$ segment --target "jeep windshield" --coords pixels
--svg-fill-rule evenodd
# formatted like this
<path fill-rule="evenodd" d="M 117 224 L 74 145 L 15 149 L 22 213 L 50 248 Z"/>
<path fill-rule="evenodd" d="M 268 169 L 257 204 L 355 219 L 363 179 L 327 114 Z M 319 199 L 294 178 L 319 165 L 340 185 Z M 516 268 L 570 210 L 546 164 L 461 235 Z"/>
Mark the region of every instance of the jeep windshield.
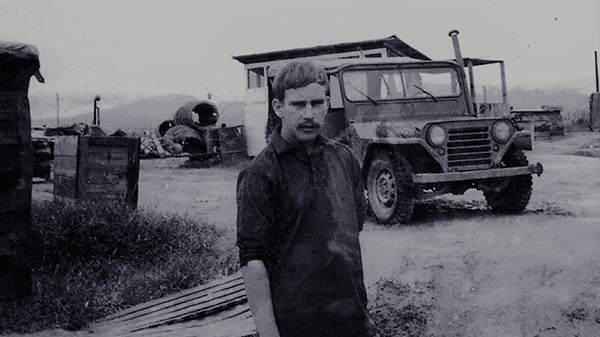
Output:
<path fill-rule="evenodd" d="M 355 102 L 366 101 L 376 104 L 381 101 L 406 100 L 412 100 L 427 99 L 437 101 L 441 98 L 459 96 L 461 91 L 456 70 L 450 67 L 404 68 L 391 66 L 387 68 L 367 69 L 352 69 L 344 72 L 342 77 L 344 92 L 348 100 Z"/>

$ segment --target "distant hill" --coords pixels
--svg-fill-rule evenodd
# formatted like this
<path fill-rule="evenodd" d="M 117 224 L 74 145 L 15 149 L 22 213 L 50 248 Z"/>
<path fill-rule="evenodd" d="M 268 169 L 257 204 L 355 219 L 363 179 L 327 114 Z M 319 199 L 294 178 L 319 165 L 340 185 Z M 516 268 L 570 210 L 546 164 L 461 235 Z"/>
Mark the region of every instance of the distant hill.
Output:
<path fill-rule="evenodd" d="M 155 131 L 162 122 L 173 118 L 174 114 L 180 107 L 189 102 L 198 99 L 192 96 L 172 94 L 151 97 L 116 106 L 109 109 L 100 109 L 101 126 L 108 134 L 120 129 L 127 131 L 137 131 L 148 130 Z M 532 108 L 539 109 L 542 105 L 557 106 L 563 106 L 563 117 L 568 117 L 589 111 L 589 94 L 585 94 L 573 89 L 558 88 L 544 89 L 528 89 L 519 87 L 509 89 L 508 97 L 510 105 L 517 109 Z M 240 101 L 214 102 L 219 111 L 219 117 L 218 126 L 224 123 L 230 126 L 241 125 L 243 121 L 243 109 L 244 103 Z M 61 125 L 66 126 L 80 122 L 91 124 L 94 115 L 90 112 L 69 117 L 61 118 Z M 55 125 L 56 119 L 37 119 L 33 118 L 32 125 Z"/>
<path fill-rule="evenodd" d="M 172 119 L 177 110 L 186 103 L 198 99 L 192 96 L 172 94 L 151 97 L 124 104 L 108 109 L 100 109 L 100 122 L 102 129 L 108 133 L 112 133 L 118 129 L 134 131 L 149 130 L 156 130 L 161 123 L 166 120 Z M 215 104 L 219 111 L 219 118 L 218 125 L 225 123 L 230 126 L 242 124 L 243 118 L 243 102 L 232 101 L 230 102 L 216 102 Z M 91 112 L 69 117 L 61 118 L 61 125 L 65 126 L 81 122 L 89 124 L 93 121 L 93 115 Z M 38 125 L 55 125 L 55 119 L 34 119 L 31 124 Z"/>

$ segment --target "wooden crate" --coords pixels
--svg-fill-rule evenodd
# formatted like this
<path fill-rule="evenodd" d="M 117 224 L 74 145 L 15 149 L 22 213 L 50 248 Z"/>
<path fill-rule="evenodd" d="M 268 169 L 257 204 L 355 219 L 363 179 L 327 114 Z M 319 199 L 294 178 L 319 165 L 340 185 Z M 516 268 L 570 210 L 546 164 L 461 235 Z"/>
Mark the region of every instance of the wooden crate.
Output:
<path fill-rule="evenodd" d="M 107 200 L 122 200 L 132 205 L 137 205 L 138 195 L 139 163 L 140 139 L 127 137 L 60 136 L 55 140 L 54 149 L 54 198 L 63 199 Z"/>

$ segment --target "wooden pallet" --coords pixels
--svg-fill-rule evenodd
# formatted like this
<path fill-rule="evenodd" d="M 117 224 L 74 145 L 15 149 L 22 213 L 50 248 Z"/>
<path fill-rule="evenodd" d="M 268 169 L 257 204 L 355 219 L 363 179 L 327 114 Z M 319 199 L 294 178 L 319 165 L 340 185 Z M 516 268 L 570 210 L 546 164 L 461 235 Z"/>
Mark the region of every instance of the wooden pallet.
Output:
<path fill-rule="evenodd" d="M 120 336 L 124 337 L 143 336 L 225 337 L 238 337 L 257 336 L 256 329 L 249 308 L 240 272 L 213 282 L 135 306 L 109 316 L 96 324 L 92 329 L 95 336 Z"/>

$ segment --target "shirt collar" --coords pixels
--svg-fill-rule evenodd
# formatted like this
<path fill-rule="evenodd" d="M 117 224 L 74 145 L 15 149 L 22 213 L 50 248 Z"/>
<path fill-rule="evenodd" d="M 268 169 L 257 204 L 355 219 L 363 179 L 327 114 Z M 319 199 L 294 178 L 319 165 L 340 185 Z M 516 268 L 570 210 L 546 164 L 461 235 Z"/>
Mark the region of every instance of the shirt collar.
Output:
<path fill-rule="evenodd" d="M 281 127 L 279 127 L 273 131 L 270 137 L 269 143 L 274 149 L 277 154 L 280 154 L 289 151 L 294 151 L 298 152 L 298 149 L 292 144 L 284 139 L 281 135 Z M 315 139 L 314 149 L 315 151 L 320 149 L 327 143 L 327 139 L 319 134 Z"/>

